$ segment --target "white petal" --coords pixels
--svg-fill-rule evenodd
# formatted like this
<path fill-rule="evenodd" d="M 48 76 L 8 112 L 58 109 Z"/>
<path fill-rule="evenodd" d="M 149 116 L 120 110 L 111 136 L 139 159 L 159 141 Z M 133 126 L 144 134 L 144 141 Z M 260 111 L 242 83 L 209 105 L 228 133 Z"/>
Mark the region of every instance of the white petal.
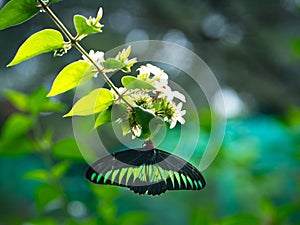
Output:
<path fill-rule="evenodd" d="M 168 81 L 166 80 L 160 80 L 153 82 L 153 86 L 157 89 L 161 89 L 164 90 L 168 89 L 171 90 L 171 89 L 168 85 Z"/>
<path fill-rule="evenodd" d="M 179 123 L 184 124 L 185 123 L 185 119 L 182 117 L 180 117 L 177 119 Z"/>
<path fill-rule="evenodd" d="M 164 95 L 167 97 L 167 101 L 170 102 L 173 100 L 173 95 L 170 93 L 166 93 Z"/>
<path fill-rule="evenodd" d="M 169 77 L 168 76 L 165 72 L 163 72 L 160 78 L 161 79 L 168 80 Z"/>
<path fill-rule="evenodd" d="M 153 64 L 147 64 L 148 69 L 149 67 L 150 72 L 156 76 L 156 75 L 160 75 L 164 72 L 159 68 L 158 67 L 151 65 Z"/>
<path fill-rule="evenodd" d="M 173 91 L 173 96 L 178 99 L 182 101 L 182 102 L 186 102 L 185 96 L 181 93 L 177 91 Z"/>
<path fill-rule="evenodd" d="M 101 51 L 97 51 L 94 55 L 95 58 L 98 59 L 104 60 L 104 52 Z"/>
<path fill-rule="evenodd" d="M 186 114 L 186 110 L 182 110 L 181 112 L 180 110 L 180 116 L 184 116 Z"/>
<path fill-rule="evenodd" d="M 170 129 L 173 129 L 175 126 L 177 121 L 175 120 L 176 121 L 172 121 L 170 125 Z"/>
<path fill-rule="evenodd" d="M 100 7 L 97 14 L 97 19 L 101 20 L 99 19 L 101 19 L 103 15 L 103 11 L 102 7 Z"/>
<path fill-rule="evenodd" d="M 150 72 L 149 68 L 145 66 L 142 66 L 137 69 L 137 72 L 138 70 L 140 75 L 143 74 L 149 74 Z"/>
<path fill-rule="evenodd" d="M 176 107 L 178 111 L 181 111 L 183 104 L 181 101 L 179 104 L 178 102 L 178 105 Z"/>

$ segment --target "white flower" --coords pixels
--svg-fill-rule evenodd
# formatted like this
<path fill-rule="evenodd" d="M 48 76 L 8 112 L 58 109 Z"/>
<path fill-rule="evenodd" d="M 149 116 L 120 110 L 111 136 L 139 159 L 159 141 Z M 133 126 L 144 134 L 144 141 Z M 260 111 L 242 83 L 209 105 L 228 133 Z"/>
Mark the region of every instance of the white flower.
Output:
<path fill-rule="evenodd" d="M 181 102 L 176 106 L 173 102 L 169 104 L 169 108 L 168 110 L 172 112 L 172 115 L 168 115 L 172 117 L 165 116 L 164 121 L 166 121 L 170 123 L 170 129 L 172 129 L 176 126 L 177 122 L 177 121 L 182 124 L 186 123 L 185 122 L 185 119 L 182 117 L 186 114 L 186 110 L 182 110 L 182 106 L 183 106 L 182 102 Z"/>
<path fill-rule="evenodd" d="M 159 80 L 154 82 L 153 85 L 156 89 L 156 90 L 154 91 L 159 93 L 159 97 L 162 98 L 166 97 L 167 101 L 171 102 L 175 98 L 176 98 L 183 102 L 186 102 L 185 96 L 179 92 L 177 91 L 172 91 L 170 87 L 169 85 L 168 87 L 168 81 L 164 79 L 159 79 Z"/>
<path fill-rule="evenodd" d="M 141 67 L 137 69 L 139 71 L 139 75 L 136 77 L 138 78 L 149 82 L 153 84 L 153 86 L 157 89 L 153 92 L 159 94 L 158 97 L 161 98 L 165 98 L 166 96 L 167 101 L 171 102 L 175 98 L 176 98 L 183 102 L 186 102 L 185 96 L 179 92 L 177 91 L 172 91 L 169 85 L 168 84 L 168 75 L 162 70 L 158 67 L 154 66 L 151 64 L 147 64 L 146 66 L 142 65 Z M 152 77 L 149 75 L 153 75 Z"/>
<path fill-rule="evenodd" d="M 136 77 L 142 80 L 148 80 L 150 75 L 150 69 L 146 66 L 143 65 L 141 66 L 136 70 L 139 71 L 139 75 Z"/>
<path fill-rule="evenodd" d="M 96 64 L 99 68 L 101 70 L 103 70 L 104 69 L 103 62 L 105 62 L 104 56 L 104 52 L 98 51 L 95 52 L 94 50 L 90 50 L 89 55 L 89 56 Z M 85 62 L 87 62 L 91 64 L 90 60 L 84 55 L 82 55 L 82 59 L 83 58 Z M 97 77 L 98 73 L 98 70 L 95 68 L 96 73 L 95 73 L 94 77 Z"/>
<path fill-rule="evenodd" d="M 182 110 L 183 103 L 181 102 L 176 106 L 176 110 L 177 109 L 175 113 L 176 119 L 179 123 L 183 124 L 185 123 L 185 119 L 182 117 L 186 114 L 186 110 Z"/>
<path fill-rule="evenodd" d="M 167 80 L 168 78 L 168 76 L 164 71 L 157 67 L 152 65 L 153 64 L 147 64 L 146 66 L 142 65 L 141 67 L 137 69 L 139 72 L 138 78 L 144 80 L 148 80 L 152 82 L 157 81 L 155 80 L 163 79 Z M 153 75 L 154 75 L 151 79 L 150 77 L 151 73 Z"/>

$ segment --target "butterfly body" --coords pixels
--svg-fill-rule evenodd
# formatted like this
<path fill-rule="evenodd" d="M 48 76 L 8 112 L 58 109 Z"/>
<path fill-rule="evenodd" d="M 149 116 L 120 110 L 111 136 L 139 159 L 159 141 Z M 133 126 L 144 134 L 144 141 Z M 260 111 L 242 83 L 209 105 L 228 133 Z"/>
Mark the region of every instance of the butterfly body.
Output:
<path fill-rule="evenodd" d="M 158 195 L 165 192 L 167 190 L 199 190 L 205 187 L 205 180 L 199 171 L 192 165 L 186 161 L 176 156 L 161 150 L 157 149 L 150 145 L 147 145 L 142 148 L 126 150 L 109 155 L 96 161 L 88 170 L 86 174 L 86 178 L 93 183 L 119 186 L 126 187 L 138 194 Z"/>

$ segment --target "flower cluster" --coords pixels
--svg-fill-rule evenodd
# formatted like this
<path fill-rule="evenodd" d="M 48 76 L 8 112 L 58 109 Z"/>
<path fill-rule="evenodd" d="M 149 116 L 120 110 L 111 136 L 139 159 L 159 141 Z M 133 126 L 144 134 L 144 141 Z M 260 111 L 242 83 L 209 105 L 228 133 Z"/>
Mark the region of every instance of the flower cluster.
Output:
<path fill-rule="evenodd" d="M 110 90 L 114 97 L 114 105 L 123 105 L 126 112 L 114 120 L 121 123 L 124 135 L 131 133 L 133 137 L 137 137 L 149 135 L 149 125 L 151 119 L 158 119 L 163 122 L 167 122 L 170 129 L 174 128 L 178 122 L 182 124 L 186 123 L 183 117 L 187 111 L 182 109 L 183 105 L 183 102 L 186 102 L 185 96 L 180 92 L 172 90 L 168 83 L 169 76 L 162 70 L 156 66 L 149 64 L 140 66 L 137 70 L 138 74 L 136 77 L 132 76 L 126 76 L 122 78 L 123 87 L 112 89 Z M 132 65 L 136 62 L 136 58 L 128 59 L 131 49 L 129 47 L 119 53 L 114 59 L 124 67 L 120 68 L 124 72 L 130 72 Z M 104 58 L 104 52 L 95 52 L 92 50 L 89 54 L 89 58 L 93 60 L 102 72 L 111 72 L 115 69 L 107 68 L 105 66 L 106 61 Z M 88 62 L 90 60 L 83 55 L 83 59 Z M 97 76 L 98 70 L 94 70 L 95 76 Z M 140 112 L 146 114 L 139 117 Z M 137 112 L 137 108 L 142 109 Z"/>
<path fill-rule="evenodd" d="M 144 65 L 137 69 L 139 72 L 138 79 L 145 81 L 150 84 L 154 86 L 154 90 L 140 89 L 134 89 L 126 90 L 126 88 L 122 88 L 122 96 L 126 98 L 135 107 L 139 107 L 149 113 L 153 114 L 153 116 L 161 119 L 166 122 L 170 124 L 170 129 L 174 128 L 178 121 L 181 125 L 185 123 L 184 116 L 187 110 L 182 110 L 183 102 L 186 102 L 185 96 L 181 93 L 177 91 L 172 91 L 171 87 L 168 84 L 168 75 L 164 71 L 157 67 L 150 64 L 147 64 L 145 67 Z M 137 118 L 135 118 L 135 113 L 128 113 L 128 118 L 131 134 L 132 132 L 133 137 L 139 137 L 142 133 L 141 131 L 142 127 Z M 116 98 L 122 102 L 118 95 Z"/>

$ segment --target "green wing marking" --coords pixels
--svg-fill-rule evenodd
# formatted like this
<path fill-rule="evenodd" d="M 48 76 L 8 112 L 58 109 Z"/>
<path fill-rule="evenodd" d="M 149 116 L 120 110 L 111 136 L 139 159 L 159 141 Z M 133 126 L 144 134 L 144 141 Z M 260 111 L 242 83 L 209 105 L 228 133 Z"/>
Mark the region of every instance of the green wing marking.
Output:
<path fill-rule="evenodd" d="M 98 184 L 100 180 L 102 176 L 102 175 L 100 172 L 97 177 L 96 183 L 97 182 Z"/>
<path fill-rule="evenodd" d="M 121 182 L 124 176 L 127 171 L 127 168 L 122 168 L 120 172 L 119 179 L 119 184 L 121 184 Z"/>
<path fill-rule="evenodd" d="M 118 173 L 119 173 L 119 169 L 117 169 L 113 171 L 111 180 L 111 184 L 113 184 Z"/>
<path fill-rule="evenodd" d="M 138 167 L 133 169 L 133 173 L 134 177 L 133 182 L 136 180 L 139 175 L 140 171 L 140 169 L 142 168 Z"/>
<path fill-rule="evenodd" d="M 174 175 L 173 171 L 170 170 L 166 172 L 168 173 L 172 183 L 173 188 L 175 188 Z"/>
<path fill-rule="evenodd" d="M 91 176 L 91 181 L 93 181 L 97 174 L 98 173 L 93 173 Z"/>
<path fill-rule="evenodd" d="M 128 185 L 128 182 L 131 176 L 134 171 L 134 168 L 131 167 L 127 169 L 126 180 L 125 184 Z"/>
<path fill-rule="evenodd" d="M 142 165 L 141 166 L 140 173 L 138 177 L 139 177 L 140 180 L 146 182 L 147 180 L 146 167 L 145 169 L 146 165 L 144 164 Z"/>
<path fill-rule="evenodd" d="M 192 179 L 188 176 L 186 176 L 186 177 L 188 181 L 191 186 L 192 190 L 193 188 L 193 183 Z"/>
<path fill-rule="evenodd" d="M 155 175 L 153 170 L 153 166 L 152 165 L 148 165 L 146 166 L 147 170 L 147 173 L 150 181 L 156 180 L 155 179 Z"/>
<path fill-rule="evenodd" d="M 180 189 L 181 187 L 180 174 L 178 172 L 174 172 L 175 175 L 179 186 Z"/>
<path fill-rule="evenodd" d="M 181 174 L 181 176 L 186 188 L 187 188 L 187 180 L 184 174 Z"/>
<path fill-rule="evenodd" d="M 162 179 L 165 183 L 166 184 L 167 184 L 167 180 L 169 176 L 167 171 L 162 168 L 159 166 L 158 165 L 158 169 L 162 178 Z"/>
<path fill-rule="evenodd" d="M 153 176 L 155 177 L 152 178 L 153 182 L 158 182 L 162 180 L 163 180 L 163 179 L 159 171 L 158 166 L 155 165 L 150 167 L 153 168 Z"/>
<path fill-rule="evenodd" d="M 200 188 L 203 188 L 203 186 L 200 180 L 198 182 L 200 186 Z"/>
<path fill-rule="evenodd" d="M 196 180 L 194 180 L 194 183 L 196 187 L 197 190 L 198 188 L 198 184 Z"/>
<path fill-rule="evenodd" d="M 112 172 L 112 170 L 111 170 L 107 171 L 107 172 L 104 176 L 103 184 L 104 182 L 105 184 L 111 174 Z"/>

